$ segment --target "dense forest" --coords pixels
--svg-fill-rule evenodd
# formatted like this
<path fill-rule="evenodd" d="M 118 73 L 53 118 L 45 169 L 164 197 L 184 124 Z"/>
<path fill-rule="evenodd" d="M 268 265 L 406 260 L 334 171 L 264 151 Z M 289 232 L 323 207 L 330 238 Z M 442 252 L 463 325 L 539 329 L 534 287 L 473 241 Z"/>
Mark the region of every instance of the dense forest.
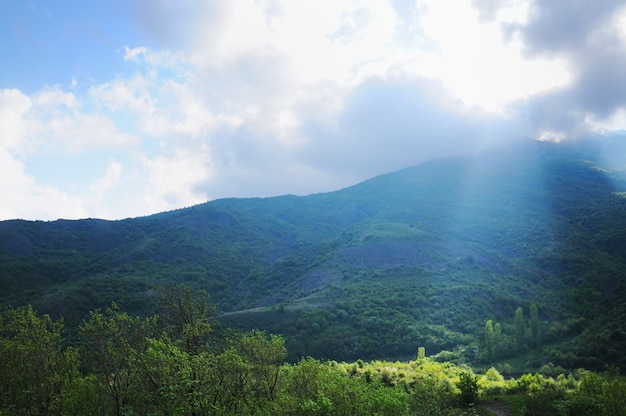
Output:
<path fill-rule="evenodd" d="M 536 373 L 507 378 L 493 366 L 479 375 L 468 366 L 442 362 L 427 356 L 423 347 L 417 349 L 415 358 L 406 362 L 371 361 L 341 362 L 304 358 L 293 364 L 284 363 L 287 353 L 283 338 L 258 331 L 240 332 L 226 330 L 210 317 L 213 309 L 206 294 L 181 286 L 169 286 L 158 292 L 160 314 L 147 317 L 130 316 L 115 305 L 105 309 L 93 311 L 79 327 L 80 337 L 74 345 L 64 346 L 63 323 L 26 307 L 8 310 L 0 319 L 0 415 L 234 415 L 534 415 L 626 415 L 626 379 L 613 370 L 601 374 L 583 370 L 560 374 L 552 365 Z"/>
<path fill-rule="evenodd" d="M 390 384 L 403 387 L 379 390 L 411 395 L 412 377 L 427 377 L 412 370 L 427 362 L 433 368 L 450 368 L 450 397 L 457 397 L 460 370 L 484 375 L 492 368 L 504 377 L 519 377 L 501 389 L 513 392 L 521 374 L 538 372 L 548 378 L 565 374 L 570 384 L 554 381 L 558 394 L 575 392 L 586 368 L 608 383 L 626 369 L 626 330 L 626 180 L 619 151 L 609 157 L 592 143 L 562 144 L 529 142 L 464 158 L 436 160 L 378 177 L 336 192 L 299 197 L 227 199 L 146 217 L 112 221 L 92 219 L 44 221 L 0 221 L 0 307 L 6 311 L 3 326 L 14 321 L 27 305 L 32 305 L 33 320 L 49 319 L 45 325 L 63 362 L 57 368 L 70 368 L 73 395 L 110 386 L 99 377 L 88 329 L 96 336 L 96 316 L 105 331 L 122 318 L 136 326 L 141 318 L 146 331 L 131 352 L 135 365 L 149 359 L 146 352 L 187 361 L 158 365 L 192 373 L 184 383 L 200 385 L 194 365 L 216 368 L 232 359 L 250 372 L 254 365 L 241 349 L 244 338 L 281 344 L 279 396 L 286 399 L 295 369 L 306 363 L 360 384 L 368 377 L 381 378 L 385 366 L 406 378 Z M 163 331 L 172 325 L 164 316 L 159 294 L 172 284 L 183 284 L 195 293 L 210 292 L 213 305 L 210 341 L 199 356 L 184 345 L 194 335 Z M 20 337 L 7 329 L 2 331 L 6 354 L 19 354 L 15 343 Z M 417 348 L 426 350 L 426 361 L 416 364 Z M 242 380 L 249 384 L 257 376 L 246 373 Z M 277 335 L 269 339 L 254 331 Z M 153 388 L 133 385 L 132 391 Z"/>

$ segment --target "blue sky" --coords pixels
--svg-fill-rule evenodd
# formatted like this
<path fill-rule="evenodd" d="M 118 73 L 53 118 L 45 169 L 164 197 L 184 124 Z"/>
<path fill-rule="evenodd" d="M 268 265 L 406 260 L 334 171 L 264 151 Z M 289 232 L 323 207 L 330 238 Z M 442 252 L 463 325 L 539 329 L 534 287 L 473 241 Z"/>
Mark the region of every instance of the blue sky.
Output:
<path fill-rule="evenodd" d="M 0 195 L 0 219 L 125 218 L 179 208 L 218 198 L 305 194 L 335 190 L 379 174 L 417 164 L 428 159 L 469 153 L 517 140 L 571 140 L 625 130 L 626 121 L 626 2 L 613 0 L 560 2 L 545 0 L 316 0 L 245 0 L 231 1 L 153 0 L 27 1 L 13 0 L 0 4 Z"/>
<path fill-rule="evenodd" d="M 3 65 L 0 69 L 0 78 L 3 88 L 18 88 L 27 93 L 35 93 L 45 86 L 70 86 L 72 81 L 88 83 L 109 81 L 111 77 L 124 71 L 123 59 L 124 45 L 146 43 L 146 38 L 134 26 L 131 2 L 121 1 L 81 1 L 71 0 L 62 2 L 42 1 L 13 1 L 3 3 L 0 18 L 2 41 L 1 50 L 9 65 Z"/>

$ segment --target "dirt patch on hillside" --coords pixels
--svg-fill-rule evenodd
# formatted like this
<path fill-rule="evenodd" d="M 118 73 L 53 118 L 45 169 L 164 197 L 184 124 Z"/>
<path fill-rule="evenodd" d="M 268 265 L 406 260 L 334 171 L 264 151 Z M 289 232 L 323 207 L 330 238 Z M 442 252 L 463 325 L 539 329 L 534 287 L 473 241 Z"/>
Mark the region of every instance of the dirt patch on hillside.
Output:
<path fill-rule="evenodd" d="M 510 416 L 513 414 L 511 408 L 507 403 L 500 401 L 494 401 L 481 404 L 480 407 L 485 409 L 495 416 Z"/>

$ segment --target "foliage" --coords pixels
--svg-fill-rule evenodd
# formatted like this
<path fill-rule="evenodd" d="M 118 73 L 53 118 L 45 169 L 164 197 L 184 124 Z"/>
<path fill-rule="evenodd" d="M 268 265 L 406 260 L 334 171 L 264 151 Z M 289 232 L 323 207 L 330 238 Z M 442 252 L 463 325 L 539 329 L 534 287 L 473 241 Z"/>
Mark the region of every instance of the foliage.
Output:
<path fill-rule="evenodd" d="M 530 305 L 530 318 L 531 334 L 531 338 L 533 346 L 538 347 L 540 342 L 540 338 L 539 319 L 538 309 L 537 305 L 534 303 Z"/>
<path fill-rule="evenodd" d="M 30 306 L 18 309 L 10 309 L 0 319 L 0 402 L 3 412 L 30 415 L 44 415 L 62 412 L 65 399 L 70 394 L 78 368 L 78 355 L 76 349 L 61 350 L 61 330 L 63 325 L 61 321 L 52 321 L 48 315 L 38 315 Z"/>
<path fill-rule="evenodd" d="M 525 321 L 522 307 L 517 307 L 515 315 L 515 334 L 516 344 L 519 351 L 524 347 L 525 343 L 525 336 L 526 330 L 525 325 Z"/>
<path fill-rule="evenodd" d="M 487 413 L 497 403 L 512 415 L 626 415 L 626 379 L 614 370 L 602 373 L 581 370 L 554 378 L 537 373 L 506 380 L 494 367 L 481 374 L 476 374 L 467 367 L 422 357 L 414 361 L 333 362 L 307 358 L 293 364 L 285 363 L 286 351 L 282 337 L 267 335 L 260 331 L 222 333 L 222 342 L 209 342 L 191 350 L 186 348 L 184 332 L 172 339 L 168 327 L 156 327 L 156 316 L 148 318 L 132 317 L 113 306 L 103 311 L 95 311 L 81 326 L 85 348 L 62 347 L 62 323 L 35 313 L 31 307 L 7 310 L 0 320 L 0 355 L 2 368 L 0 414 L 49 415 L 190 415 L 204 414 L 225 415 L 406 415 L 410 414 L 456 416 Z M 195 305 L 198 298 L 185 299 L 185 308 Z M 79 370 L 79 357 L 88 364 Z"/>
<path fill-rule="evenodd" d="M 496 341 L 494 329 L 492 320 L 488 320 L 485 325 L 485 343 L 487 355 L 487 359 L 490 361 L 494 361 L 496 354 Z"/>
<path fill-rule="evenodd" d="M 491 367 L 481 376 L 477 380 L 477 387 L 484 395 L 495 396 L 499 395 L 503 393 L 508 390 L 509 384 L 505 380 L 498 370 L 493 367 Z"/>
<path fill-rule="evenodd" d="M 115 304 L 103 312 L 99 311 L 92 312 L 89 320 L 83 323 L 80 328 L 81 335 L 85 340 L 85 354 L 88 359 L 88 363 L 93 366 L 94 374 L 99 377 L 111 401 L 111 414 L 121 416 L 126 406 L 132 401 L 134 394 L 133 382 L 136 376 L 139 358 L 145 351 L 147 347 L 147 340 L 155 331 L 156 318 L 146 318 L 132 317 L 123 312 L 122 313 Z"/>
<path fill-rule="evenodd" d="M 167 329 L 168 335 L 175 339 L 179 339 L 184 349 L 192 354 L 197 353 L 202 346 L 206 344 L 213 330 L 213 323 L 211 319 L 215 308 L 210 301 L 210 297 L 205 290 L 193 291 L 189 286 L 180 285 L 168 285 L 160 288 L 159 308 L 162 312 L 160 316 L 162 323 Z"/>
<path fill-rule="evenodd" d="M 459 381 L 457 385 L 461 391 L 460 398 L 461 402 L 466 405 L 470 405 L 476 403 L 478 400 L 478 386 L 477 377 L 473 374 L 466 372 L 462 372 L 459 376 Z"/>

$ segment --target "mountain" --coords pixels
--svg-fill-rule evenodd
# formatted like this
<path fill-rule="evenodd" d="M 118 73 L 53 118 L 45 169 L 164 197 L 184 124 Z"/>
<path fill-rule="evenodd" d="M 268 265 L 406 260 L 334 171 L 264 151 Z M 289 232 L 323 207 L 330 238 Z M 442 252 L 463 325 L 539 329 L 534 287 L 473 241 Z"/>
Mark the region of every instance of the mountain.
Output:
<path fill-rule="evenodd" d="M 54 317 L 62 317 L 71 331 L 91 310 L 114 303 L 133 313 L 151 313 L 156 306 L 155 288 L 174 282 L 208 290 L 218 307 L 219 319 L 230 327 L 266 329 L 284 335 L 291 360 L 307 355 L 338 360 L 413 357 L 419 345 L 447 360 L 489 365 L 484 353 L 484 330 L 487 319 L 502 324 L 496 360 L 535 368 L 550 362 L 568 368 L 604 368 L 608 363 L 626 370 L 626 360 L 620 352 L 626 347 L 626 177 L 615 165 L 620 158 L 606 159 L 595 145 L 529 142 L 486 152 L 472 157 L 437 160 L 381 176 L 335 192 L 305 196 L 218 200 L 193 207 L 140 218 L 111 221 L 92 219 L 50 222 L 14 220 L 0 222 L 0 306 L 29 304 Z M 525 314 L 527 335 L 518 343 L 514 317 L 519 306 Z M 531 336 L 530 305 L 535 303 L 539 312 L 539 335 Z"/>

